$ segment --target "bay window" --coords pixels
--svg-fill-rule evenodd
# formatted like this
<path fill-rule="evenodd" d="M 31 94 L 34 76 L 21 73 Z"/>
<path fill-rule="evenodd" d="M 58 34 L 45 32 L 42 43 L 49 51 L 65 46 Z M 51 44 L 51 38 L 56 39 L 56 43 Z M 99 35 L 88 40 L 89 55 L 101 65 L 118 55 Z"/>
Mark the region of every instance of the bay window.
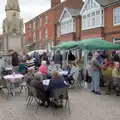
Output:
<path fill-rule="evenodd" d="M 62 20 L 61 23 L 61 34 L 65 34 L 69 33 L 77 31 L 76 30 L 76 24 L 74 19 L 72 18 L 66 18 Z"/>
<path fill-rule="evenodd" d="M 118 8 L 114 8 L 113 11 L 113 23 L 114 25 L 118 25 L 119 24 L 120 26 L 120 7 L 116 7 Z"/>
<path fill-rule="evenodd" d="M 82 30 L 85 30 L 94 28 L 99 27 L 103 27 L 104 22 L 103 24 L 104 19 L 103 10 L 99 9 L 97 9 L 93 11 L 85 12 L 82 16 Z"/>

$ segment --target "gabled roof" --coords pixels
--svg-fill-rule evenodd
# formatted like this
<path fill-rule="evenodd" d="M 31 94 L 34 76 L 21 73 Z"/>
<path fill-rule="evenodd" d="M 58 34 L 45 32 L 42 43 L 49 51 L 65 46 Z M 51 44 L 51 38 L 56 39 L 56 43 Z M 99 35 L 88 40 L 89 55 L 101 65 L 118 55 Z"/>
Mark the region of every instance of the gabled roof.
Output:
<path fill-rule="evenodd" d="M 119 2 L 120 2 L 120 0 L 95 0 L 97 3 L 104 7 L 105 7 L 112 4 Z"/>
<path fill-rule="evenodd" d="M 77 9 L 66 8 L 66 9 L 72 17 L 78 16 L 80 12 L 80 11 L 81 10 Z"/>
<path fill-rule="evenodd" d="M 73 17 L 81 15 L 80 14 L 80 10 L 78 9 L 66 8 L 64 8 L 60 17 L 59 22 L 60 22 L 63 16 L 65 11 L 71 16 L 69 17 Z"/>

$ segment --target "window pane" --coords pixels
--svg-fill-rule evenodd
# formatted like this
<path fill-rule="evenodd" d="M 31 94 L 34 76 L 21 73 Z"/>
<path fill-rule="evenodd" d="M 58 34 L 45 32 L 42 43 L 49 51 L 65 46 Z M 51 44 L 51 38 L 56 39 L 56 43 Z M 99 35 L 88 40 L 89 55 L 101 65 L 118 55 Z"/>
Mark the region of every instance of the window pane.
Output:
<path fill-rule="evenodd" d="M 119 24 L 120 22 L 120 7 L 116 8 L 114 10 L 114 24 Z"/>
<path fill-rule="evenodd" d="M 92 18 L 92 27 L 96 26 L 95 25 L 95 18 Z"/>
<path fill-rule="evenodd" d="M 101 17 L 100 16 L 96 16 L 96 26 L 100 26 L 101 25 L 100 22 Z"/>
<path fill-rule="evenodd" d="M 90 18 L 90 14 L 89 15 L 88 13 L 87 18 Z"/>
<path fill-rule="evenodd" d="M 100 15 L 100 11 L 96 11 L 96 15 Z"/>
<path fill-rule="evenodd" d="M 88 14 L 87 17 L 87 28 L 90 28 L 91 24 L 90 26 L 90 14 Z"/>
<path fill-rule="evenodd" d="M 93 11 L 92 16 L 95 16 L 95 12 L 94 13 Z"/>
<path fill-rule="evenodd" d="M 86 15 L 85 16 L 84 14 L 83 19 L 86 19 Z"/>

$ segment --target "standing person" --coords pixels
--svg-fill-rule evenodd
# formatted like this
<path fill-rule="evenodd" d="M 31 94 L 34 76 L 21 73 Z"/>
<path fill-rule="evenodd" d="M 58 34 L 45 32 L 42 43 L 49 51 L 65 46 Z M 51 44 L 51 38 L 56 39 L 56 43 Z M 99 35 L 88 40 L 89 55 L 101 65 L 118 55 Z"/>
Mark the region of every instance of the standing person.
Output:
<path fill-rule="evenodd" d="M 46 61 L 47 63 L 48 65 L 49 63 L 48 57 L 45 51 L 42 56 L 42 61 Z"/>
<path fill-rule="evenodd" d="M 117 51 L 113 54 L 113 60 L 116 62 L 120 62 L 120 58 Z"/>
<path fill-rule="evenodd" d="M 18 55 L 15 51 L 12 55 L 12 65 L 13 67 L 12 72 L 14 73 L 18 73 L 18 68 L 19 60 Z"/>
<path fill-rule="evenodd" d="M 91 86 L 92 92 L 94 92 L 96 94 L 101 95 L 100 90 L 100 66 L 97 60 L 97 59 L 99 55 L 97 52 L 96 52 L 93 57 L 91 61 L 92 75 L 92 79 Z"/>
<path fill-rule="evenodd" d="M 12 55 L 12 64 L 14 67 L 18 66 L 19 62 L 18 55 L 15 51 Z"/>
<path fill-rule="evenodd" d="M 68 56 L 68 60 L 71 64 L 71 62 L 75 61 L 75 57 L 70 50 Z"/>
<path fill-rule="evenodd" d="M 33 56 L 35 64 L 35 67 L 36 69 L 40 66 L 39 61 L 39 54 L 40 53 L 34 52 Z"/>
<path fill-rule="evenodd" d="M 53 56 L 54 63 L 56 64 L 57 68 L 58 69 L 62 67 L 62 56 L 60 52 L 60 50 L 56 51 L 58 52 Z"/>

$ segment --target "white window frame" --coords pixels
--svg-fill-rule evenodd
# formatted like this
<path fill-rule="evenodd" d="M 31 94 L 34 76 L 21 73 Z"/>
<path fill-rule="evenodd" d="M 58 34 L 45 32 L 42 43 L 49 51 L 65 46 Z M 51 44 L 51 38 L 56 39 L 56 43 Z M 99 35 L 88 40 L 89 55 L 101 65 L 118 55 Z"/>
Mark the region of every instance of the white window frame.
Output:
<path fill-rule="evenodd" d="M 61 34 L 66 34 L 74 32 L 76 32 L 76 21 L 74 24 L 75 18 L 69 17 L 70 18 L 66 18 L 61 21 Z M 68 30 L 68 28 L 69 28 L 69 29 Z"/>
<path fill-rule="evenodd" d="M 42 37 L 40 36 L 42 35 L 40 30 L 39 35 L 39 39 L 40 41 Z"/>
<path fill-rule="evenodd" d="M 41 18 L 39 18 L 39 26 L 40 28 L 42 24 L 41 23 Z"/>
<path fill-rule="evenodd" d="M 119 8 L 120 10 L 120 6 L 113 9 L 113 25 L 115 26 L 120 25 L 120 23 L 115 23 L 114 17 L 115 19 L 115 14 L 114 13 L 115 9 Z"/>
<path fill-rule="evenodd" d="M 113 43 L 120 44 L 120 38 L 113 38 Z"/>
<path fill-rule="evenodd" d="M 93 9 L 91 11 L 89 10 L 90 11 L 85 11 L 82 15 L 82 24 L 82 30 L 86 30 L 100 27 L 104 27 L 104 15 L 103 8 L 97 8 Z M 99 11 L 100 11 L 100 24 L 98 25 L 96 25 L 96 20 L 97 19 L 96 15 L 97 17 L 96 12 Z M 92 17 L 93 19 L 92 14 L 94 11 L 95 13 L 95 25 L 93 28 L 92 23 Z M 87 15 L 90 14 L 90 27 L 88 27 L 87 22 L 88 18 L 87 20 Z M 86 28 L 83 27 L 84 26 L 85 26 L 84 24 L 83 26 L 84 23 L 83 22 L 83 16 L 86 16 L 86 18 L 85 22 L 86 20 Z M 102 22 L 102 18 L 103 20 L 103 25 Z M 103 13 L 102 14 L 102 12 L 103 12 Z"/>
<path fill-rule="evenodd" d="M 45 35 L 45 40 L 48 40 L 48 30 L 49 29 L 45 28 L 44 37 Z"/>
<path fill-rule="evenodd" d="M 48 22 L 48 17 L 49 16 L 45 15 L 44 22 L 46 25 Z"/>

